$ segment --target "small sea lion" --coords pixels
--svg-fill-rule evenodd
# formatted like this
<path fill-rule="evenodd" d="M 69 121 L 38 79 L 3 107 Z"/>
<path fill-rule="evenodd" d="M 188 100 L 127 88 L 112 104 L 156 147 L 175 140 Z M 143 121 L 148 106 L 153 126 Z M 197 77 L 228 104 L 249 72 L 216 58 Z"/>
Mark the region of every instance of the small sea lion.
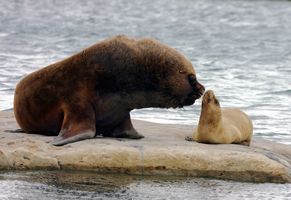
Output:
<path fill-rule="evenodd" d="M 251 140 L 253 132 L 253 127 L 252 122 L 248 116 L 243 112 L 238 109 L 221 109 L 220 104 L 214 94 L 213 90 L 209 90 L 204 93 L 202 103 L 202 107 L 198 126 L 195 130 L 193 136 L 193 140 L 199 142 L 203 143 L 226 144 L 234 143 L 239 144 L 250 145 Z"/>
<path fill-rule="evenodd" d="M 176 50 L 153 39 L 135 39 L 124 36 L 116 36 L 100 42 L 62 61 L 50 65 L 30 74 L 20 81 L 16 87 L 14 99 L 14 111 L 17 122 L 25 132 L 53 136 L 57 136 L 53 142 L 54 145 L 61 145 L 101 135 L 108 137 L 119 137 L 137 139 L 144 137 L 133 128 L 130 117 L 130 110 L 149 107 L 174 108 L 191 105 L 204 93 L 204 87 L 197 81 L 195 72 L 191 62 Z"/>

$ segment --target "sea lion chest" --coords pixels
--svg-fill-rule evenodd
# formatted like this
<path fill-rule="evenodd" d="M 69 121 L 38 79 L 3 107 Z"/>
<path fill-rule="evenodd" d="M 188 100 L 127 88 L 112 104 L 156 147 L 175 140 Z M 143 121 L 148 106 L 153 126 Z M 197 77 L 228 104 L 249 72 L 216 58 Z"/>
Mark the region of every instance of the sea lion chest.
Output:
<path fill-rule="evenodd" d="M 124 102 L 119 95 L 109 95 L 107 96 L 101 97 L 97 103 L 95 104 L 96 110 L 96 130 L 97 134 L 109 131 L 113 129 L 121 122 L 127 117 L 130 110 L 126 104 Z"/>

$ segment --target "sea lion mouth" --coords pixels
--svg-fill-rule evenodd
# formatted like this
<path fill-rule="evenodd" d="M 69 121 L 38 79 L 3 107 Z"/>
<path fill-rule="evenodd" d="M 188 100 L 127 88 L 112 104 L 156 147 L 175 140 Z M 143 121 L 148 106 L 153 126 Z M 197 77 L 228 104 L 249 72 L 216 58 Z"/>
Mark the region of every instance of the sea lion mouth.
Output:
<path fill-rule="evenodd" d="M 200 98 L 203 95 L 204 91 L 204 86 L 203 89 L 199 90 L 193 90 L 185 99 L 181 106 L 178 107 L 188 106 L 194 104 L 196 100 Z"/>
<path fill-rule="evenodd" d="M 184 102 L 184 105 L 190 105 L 194 104 L 196 100 L 200 98 L 203 94 L 202 92 L 195 92 L 197 91 L 190 93 L 187 97 Z"/>
<path fill-rule="evenodd" d="M 192 88 L 193 88 L 191 93 L 189 94 L 188 95 L 185 101 L 185 102 L 187 105 L 191 105 L 195 103 L 195 100 L 199 99 L 203 94 L 205 90 L 205 87 L 197 81 L 197 79 L 195 75 L 193 74 L 189 74 L 188 77 L 189 82 Z"/>
<path fill-rule="evenodd" d="M 190 84 L 191 88 L 189 89 L 191 90 L 190 93 L 182 95 L 175 95 L 171 96 L 174 98 L 171 98 L 172 102 L 177 102 L 173 104 L 172 103 L 173 108 L 181 108 L 184 106 L 189 106 L 195 103 L 196 100 L 200 98 L 203 94 L 205 90 L 205 87 L 197 81 L 196 76 L 193 74 L 189 74 L 188 76 L 188 80 Z"/>

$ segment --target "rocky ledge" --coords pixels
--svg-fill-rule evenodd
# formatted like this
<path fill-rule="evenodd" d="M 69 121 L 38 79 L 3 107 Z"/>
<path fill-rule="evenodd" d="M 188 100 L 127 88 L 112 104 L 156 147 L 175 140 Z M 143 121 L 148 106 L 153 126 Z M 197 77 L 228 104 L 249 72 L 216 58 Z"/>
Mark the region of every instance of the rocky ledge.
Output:
<path fill-rule="evenodd" d="M 184 176 L 218 178 L 238 181 L 261 182 L 291 182 L 291 146 L 277 143 L 260 139 L 254 139 L 250 147 L 239 145 L 211 145 L 185 141 L 184 138 L 191 135 L 193 127 L 189 126 L 158 124 L 135 120 L 134 124 L 137 130 L 146 137 L 141 140 L 118 139 L 112 138 L 97 138 L 78 142 L 59 147 L 51 145 L 52 137 L 21 133 L 10 133 L 5 130 L 13 130 L 18 128 L 12 112 L 0 112 L 0 168 L 10 170 L 46 169 L 77 170 L 91 170 L 105 172 L 112 172 L 132 174 L 151 175 L 180 175 Z"/>

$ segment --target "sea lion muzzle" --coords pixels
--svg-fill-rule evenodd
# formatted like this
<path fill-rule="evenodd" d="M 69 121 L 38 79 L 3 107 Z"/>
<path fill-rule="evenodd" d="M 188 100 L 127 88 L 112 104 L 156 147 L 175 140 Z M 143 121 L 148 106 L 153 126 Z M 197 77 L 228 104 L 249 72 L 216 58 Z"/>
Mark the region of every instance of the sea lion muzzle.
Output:
<path fill-rule="evenodd" d="M 192 90 L 188 95 L 184 102 L 183 106 L 187 105 L 191 105 L 196 102 L 195 101 L 195 100 L 200 98 L 203 94 L 205 90 L 205 87 L 197 81 L 196 76 L 193 74 L 189 74 L 188 76 L 188 80 L 192 88 Z"/>
<path fill-rule="evenodd" d="M 191 94 L 198 98 L 200 98 L 203 94 L 205 90 L 205 87 L 197 81 L 197 79 L 195 75 L 194 74 L 190 74 L 189 76 L 188 74 L 188 79 L 190 84 L 193 88 L 193 92 Z"/>

